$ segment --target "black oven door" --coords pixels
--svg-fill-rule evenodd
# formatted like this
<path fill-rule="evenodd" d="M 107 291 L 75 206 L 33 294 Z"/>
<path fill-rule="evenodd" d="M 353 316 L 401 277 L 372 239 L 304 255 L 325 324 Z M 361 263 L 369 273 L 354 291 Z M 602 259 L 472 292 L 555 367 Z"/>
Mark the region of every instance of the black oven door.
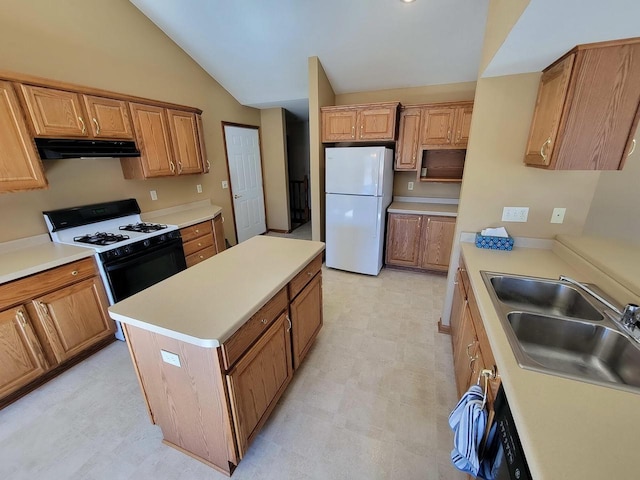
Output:
<path fill-rule="evenodd" d="M 116 259 L 102 262 L 114 301 L 118 302 L 187 268 L 181 239 L 177 238 L 137 253 Z"/>

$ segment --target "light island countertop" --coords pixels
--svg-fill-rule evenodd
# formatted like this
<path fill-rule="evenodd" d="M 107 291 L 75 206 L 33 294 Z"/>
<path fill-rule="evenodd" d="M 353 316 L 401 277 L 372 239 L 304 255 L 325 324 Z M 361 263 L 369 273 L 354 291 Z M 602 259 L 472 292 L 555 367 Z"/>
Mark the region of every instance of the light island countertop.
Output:
<path fill-rule="evenodd" d="M 109 310 L 111 317 L 122 322 L 189 343 L 204 347 L 217 347 L 229 337 L 324 249 L 324 243 L 311 241 L 264 236 L 257 236 L 208 259 L 110 307 Z"/>
<path fill-rule="evenodd" d="M 640 395 L 523 369 L 517 363 L 479 270 L 483 270 L 555 278 L 562 274 L 584 281 L 592 281 L 578 266 L 571 264 L 553 250 L 517 248 L 510 252 L 479 249 L 469 243 L 462 243 L 461 248 L 478 305 L 524 449 L 533 478 L 537 480 L 578 479 L 582 480 L 623 479 L 638 478 L 637 458 L 625 446 L 636 444 L 640 430 Z"/>
<path fill-rule="evenodd" d="M 53 243 L 46 234 L 0 244 L 0 283 L 5 283 L 69 263 L 93 256 L 93 249 Z"/>

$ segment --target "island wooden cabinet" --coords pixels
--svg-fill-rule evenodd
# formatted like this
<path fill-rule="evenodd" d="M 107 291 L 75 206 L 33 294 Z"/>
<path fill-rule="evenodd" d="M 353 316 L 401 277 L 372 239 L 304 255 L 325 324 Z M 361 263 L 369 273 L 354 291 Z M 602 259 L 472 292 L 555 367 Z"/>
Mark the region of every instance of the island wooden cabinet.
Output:
<path fill-rule="evenodd" d="M 322 138 L 322 143 L 345 142 L 395 141 L 396 137 L 397 114 L 399 103 L 395 102 L 341 106 L 329 106 L 321 108 Z"/>
<path fill-rule="evenodd" d="M 47 182 L 44 174 L 43 167 L 25 121 L 23 117 L 18 98 L 11 83 L 0 80 L 0 193 L 14 191 L 43 188 L 47 187 Z"/>
<path fill-rule="evenodd" d="M 199 127 L 200 123 L 197 119 L 195 113 L 179 111 L 148 104 L 130 103 L 131 116 L 133 120 L 136 142 L 142 155 L 138 158 L 122 158 L 121 163 L 125 179 L 135 179 L 203 173 L 205 169 L 205 162 L 202 157 L 201 144 L 203 144 Z"/>
<path fill-rule="evenodd" d="M 48 367 L 39 343 L 33 331 L 29 317 L 24 307 L 22 305 L 0 312 L 0 366 L 0 399 L 28 384 L 45 373 Z"/>
<path fill-rule="evenodd" d="M 448 268 L 455 229 L 455 218 L 429 215 L 390 213 L 388 217 L 386 253 L 386 265 L 415 268 L 425 270 L 446 271 Z"/>
<path fill-rule="evenodd" d="M 577 46 L 544 71 L 541 80 L 524 161 L 527 165 L 541 168 L 563 170 L 618 170 L 623 168 L 625 161 L 634 149 L 636 141 L 634 137 L 640 116 L 640 57 L 640 38 Z"/>
<path fill-rule="evenodd" d="M 466 102 L 455 105 L 436 105 L 427 107 L 423 110 L 422 129 L 420 142 L 423 148 L 432 148 L 445 149 L 449 148 L 458 149 L 465 149 L 468 142 L 473 105 L 471 102 Z"/>
<path fill-rule="evenodd" d="M 54 368 L 60 372 L 71 358 L 79 358 L 100 344 L 104 344 L 114 338 L 115 324 L 107 315 L 108 300 L 93 257 L 53 268 L 37 274 L 0 285 L 0 357 L 3 367 L 0 376 L 0 405 L 5 405 L 32 389 L 41 376 Z"/>
<path fill-rule="evenodd" d="M 395 166 L 395 170 L 400 171 L 413 171 L 417 170 L 417 166 L 419 150 L 420 128 L 422 109 L 417 106 L 412 108 L 402 108 L 400 116 L 399 138 L 397 142 Z"/>
<path fill-rule="evenodd" d="M 240 458 L 244 456 L 250 444 L 257 434 L 291 380 L 293 372 L 291 357 L 291 324 L 286 314 L 282 313 L 273 324 L 238 362 L 227 375 L 228 387 L 239 454 Z"/>

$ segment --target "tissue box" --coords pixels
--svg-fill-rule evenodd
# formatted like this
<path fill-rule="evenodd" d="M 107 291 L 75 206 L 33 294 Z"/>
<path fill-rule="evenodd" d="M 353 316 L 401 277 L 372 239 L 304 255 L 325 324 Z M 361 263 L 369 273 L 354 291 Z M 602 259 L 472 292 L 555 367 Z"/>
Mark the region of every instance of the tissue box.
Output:
<path fill-rule="evenodd" d="M 513 248 L 514 241 L 512 237 L 506 237 L 484 236 L 480 233 L 476 233 L 475 242 L 476 247 L 481 248 L 499 250 L 504 250 L 511 251 Z"/>

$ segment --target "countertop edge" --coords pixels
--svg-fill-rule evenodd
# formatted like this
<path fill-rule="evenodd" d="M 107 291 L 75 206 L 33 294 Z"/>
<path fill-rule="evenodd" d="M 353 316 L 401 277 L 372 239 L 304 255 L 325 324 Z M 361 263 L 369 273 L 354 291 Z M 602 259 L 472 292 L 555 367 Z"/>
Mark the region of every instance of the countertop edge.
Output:
<path fill-rule="evenodd" d="M 80 260 L 94 256 L 94 252 L 89 249 L 82 249 L 83 251 L 76 252 L 60 257 L 53 258 L 37 265 L 31 265 L 25 268 L 21 268 L 15 271 L 0 276 L 0 284 L 4 284 L 46 271 L 47 270 Z M 6 253 L 9 255 L 16 253 L 16 251 Z M 35 247 L 28 247 L 23 250 L 27 250 Z M 74 247 L 78 249 L 83 247 Z"/>

